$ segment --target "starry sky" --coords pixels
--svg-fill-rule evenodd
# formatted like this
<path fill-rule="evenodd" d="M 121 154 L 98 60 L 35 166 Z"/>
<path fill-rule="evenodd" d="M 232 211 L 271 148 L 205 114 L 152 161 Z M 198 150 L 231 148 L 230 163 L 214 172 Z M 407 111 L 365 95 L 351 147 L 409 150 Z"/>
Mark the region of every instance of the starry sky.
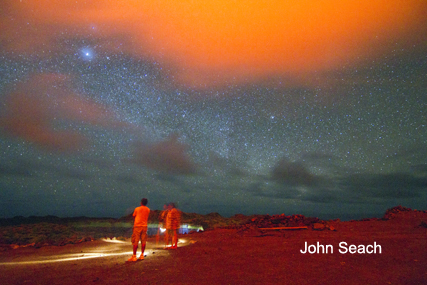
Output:
<path fill-rule="evenodd" d="M 328 219 L 332 218 L 349 219 L 382 216 L 387 208 L 400 205 L 416 209 L 427 209 L 427 3 L 423 0 L 387 0 L 267 1 L 136 1 L 4 0 L 0 12 L 0 218 L 35 215 L 118 217 L 131 213 L 142 197 L 147 197 L 150 209 L 161 209 L 166 202 L 176 202 L 181 211 L 205 214 L 216 211 L 225 217 L 237 214 L 301 214 Z"/>

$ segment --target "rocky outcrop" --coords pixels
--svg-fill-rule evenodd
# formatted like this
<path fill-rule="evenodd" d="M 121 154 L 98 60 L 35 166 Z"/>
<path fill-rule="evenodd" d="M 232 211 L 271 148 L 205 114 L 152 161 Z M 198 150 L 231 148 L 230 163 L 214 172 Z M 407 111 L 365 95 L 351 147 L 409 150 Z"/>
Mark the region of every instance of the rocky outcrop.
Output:
<path fill-rule="evenodd" d="M 427 213 L 427 211 L 424 210 L 420 211 L 416 210 L 412 210 L 411 208 L 404 207 L 400 205 L 395 207 L 394 207 L 387 210 L 382 219 L 385 220 L 387 220 L 395 218 L 398 216 L 406 214 L 413 212 L 420 212 Z"/>

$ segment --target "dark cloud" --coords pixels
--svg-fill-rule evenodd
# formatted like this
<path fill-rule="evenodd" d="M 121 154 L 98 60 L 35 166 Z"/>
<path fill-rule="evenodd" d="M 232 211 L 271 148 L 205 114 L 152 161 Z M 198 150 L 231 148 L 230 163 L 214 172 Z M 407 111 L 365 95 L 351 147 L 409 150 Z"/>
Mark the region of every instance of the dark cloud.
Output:
<path fill-rule="evenodd" d="M 353 203 L 357 203 L 359 201 L 356 199 L 352 199 L 349 197 L 345 195 L 340 191 L 336 189 L 332 189 L 325 187 L 320 187 L 318 188 L 312 189 L 308 189 L 307 192 L 300 196 L 300 200 L 305 201 L 307 201 L 317 203 L 331 203 L 331 204 L 339 202 Z"/>
<path fill-rule="evenodd" d="M 415 173 L 414 174 L 414 175 L 418 175 L 416 174 L 427 176 L 427 164 L 419 164 L 417 165 L 411 165 L 410 168 L 411 172 Z"/>
<path fill-rule="evenodd" d="M 302 164 L 307 170 L 314 169 L 323 173 L 323 175 L 332 177 L 335 176 L 340 176 L 346 173 L 351 173 L 352 169 L 344 166 L 340 164 L 340 158 L 332 154 L 321 152 L 303 152 L 300 156 L 298 163 Z M 320 176 L 317 178 L 321 180 Z"/>
<path fill-rule="evenodd" d="M 196 173 L 197 169 L 187 152 L 187 146 L 178 141 L 178 136 L 174 134 L 164 141 L 149 145 L 141 144 L 137 145 L 137 148 L 134 153 L 134 158 L 130 160 L 132 162 L 159 172 L 162 172 L 170 174 L 187 175 Z"/>
<path fill-rule="evenodd" d="M 302 202 L 308 202 L 325 204 L 348 203 L 352 204 L 359 203 L 364 203 L 368 202 L 360 197 L 362 196 L 353 195 L 350 193 L 336 187 L 335 182 L 324 177 L 320 178 L 318 177 L 319 180 L 323 180 L 324 184 L 319 184 L 310 186 L 302 184 L 287 184 L 274 181 L 255 182 L 246 190 L 254 196 L 276 199 L 292 200 Z"/>
<path fill-rule="evenodd" d="M 249 186 L 246 190 L 247 191 L 255 196 L 262 197 L 274 198 L 283 199 L 298 199 L 301 194 L 297 187 L 281 184 L 275 184 L 275 182 L 256 182 Z"/>
<path fill-rule="evenodd" d="M 6 165 L 0 164 L 0 176 L 3 175 L 23 176 L 26 177 L 32 176 L 31 170 L 24 166 L 18 165 Z"/>
<path fill-rule="evenodd" d="M 314 175 L 307 170 L 302 163 L 292 162 L 284 158 L 277 163 L 272 172 L 271 181 L 259 181 L 251 184 L 247 191 L 255 196 L 285 199 L 293 199 L 318 203 L 334 203 L 336 202 L 354 204 L 367 203 L 384 203 L 392 199 L 407 199 L 419 197 L 427 192 L 427 176 L 419 174 L 426 169 L 425 165 L 415 166 L 416 174 L 403 172 L 384 174 L 360 173 L 331 178 L 327 176 Z"/>
<path fill-rule="evenodd" d="M 410 174 L 404 173 L 374 174 L 363 173 L 365 174 L 356 174 L 348 176 L 340 183 L 344 190 L 361 197 L 372 197 L 385 199 L 392 198 L 408 198 L 419 197 L 422 191 L 427 191 L 427 177 L 416 177 Z"/>
<path fill-rule="evenodd" d="M 272 180 L 276 180 L 289 185 L 300 185 L 311 186 L 319 182 L 319 178 L 309 172 L 302 163 L 298 162 L 291 162 L 286 158 L 282 158 L 274 167 L 271 173 Z"/>
<path fill-rule="evenodd" d="M 15 161 L 11 161 L 7 164 L 0 164 L 0 175 L 10 175 L 28 177 L 41 177 L 42 174 L 49 173 L 52 177 L 55 176 L 63 178 L 69 178 L 81 180 L 88 180 L 92 178 L 92 174 L 91 174 L 83 168 L 79 168 L 67 167 L 61 164 L 56 165 L 51 163 L 46 163 L 46 162 L 27 159 L 19 159 Z"/>

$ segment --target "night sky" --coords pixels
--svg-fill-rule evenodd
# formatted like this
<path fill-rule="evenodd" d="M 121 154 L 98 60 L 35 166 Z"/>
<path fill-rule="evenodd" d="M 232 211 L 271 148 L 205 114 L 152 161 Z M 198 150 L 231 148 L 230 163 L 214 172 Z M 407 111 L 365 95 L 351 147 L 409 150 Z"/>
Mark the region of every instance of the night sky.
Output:
<path fill-rule="evenodd" d="M 142 197 L 147 197 L 150 209 L 161 209 L 166 202 L 176 202 L 181 211 L 203 213 L 217 212 L 224 216 L 239 214 L 303 214 L 309 216 L 346 219 L 382 216 L 386 209 L 398 205 L 427 210 L 427 2 L 423 0 L 352 1 L 348 0 L 311 1 L 168 1 L 30 1 L 4 0 L 0 8 L 0 218 L 34 215 L 120 217 L 132 212 Z"/>

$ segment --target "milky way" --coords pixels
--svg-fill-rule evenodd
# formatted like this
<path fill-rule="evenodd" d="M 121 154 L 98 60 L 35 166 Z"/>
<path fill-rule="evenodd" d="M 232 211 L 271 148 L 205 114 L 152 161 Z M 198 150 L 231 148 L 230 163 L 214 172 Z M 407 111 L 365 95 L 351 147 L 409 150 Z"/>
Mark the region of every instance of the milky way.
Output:
<path fill-rule="evenodd" d="M 148 51 L 146 57 L 130 51 L 138 41 L 122 31 L 135 29 L 132 23 L 125 22 L 115 30 L 109 23 L 94 16 L 90 25 L 64 22 L 55 26 L 52 39 L 47 39 L 44 47 L 34 47 L 31 43 L 39 43 L 31 37 L 17 40 L 12 31 L 22 35 L 37 35 L 39 29 L 47 29 L 51 23 L 27 15 L 29 25 L 34 25 L 34 30 L 24 26 L 26 22 L 15 4 L 9 4 L 10 9 L 2 13 L 1 25 L 10 33 L 0 41 L 0 217 L 39 215 L 119 217 L 129 213 L 146 196 L 152 209 L 161 209 L 164 203 L 175 201 L 183 211 L 203 213 L 216 212 L 226 216 L 237 214 L 302 214 L 328 218 L 356 218 L 382 215 L 387 208 L 398 205 L 420 209 L 425 208 L 427 200 L 427 98 L 426 94 L 427 70 L 426 27 L 416 27 L 410 37 L 390 37 L 387 50 L 376 50 L 375 57 L 360 53 L 361 61 L 341 60 L 329 68 L 320 68 L 294 77 L 274 69 L 258 77 L 241 73 L 224 81 L 212 71 L 201 83 L 204 87 L 189 85 L 180 75 L 188 73 L 189 64 L 180 65 L 165 55 L 159 56 Z M 376 45 L 368 41 L 363 46 Z"/>

